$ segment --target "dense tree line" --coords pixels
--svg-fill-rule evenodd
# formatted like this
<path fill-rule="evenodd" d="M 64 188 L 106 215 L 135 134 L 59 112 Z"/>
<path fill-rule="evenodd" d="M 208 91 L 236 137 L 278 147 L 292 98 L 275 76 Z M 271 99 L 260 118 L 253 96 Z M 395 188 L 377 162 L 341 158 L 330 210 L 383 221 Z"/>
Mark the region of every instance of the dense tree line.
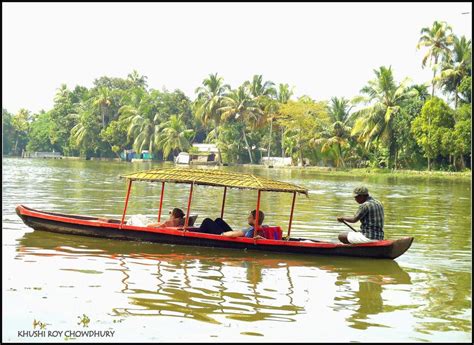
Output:
<path fill-rule="evenodd" d="M 236 88 L 226 85 L 222 76 L 210 74 L 195 91 L 194 101 L 181 91 L 156 90 L 148 87 L 147 78 L 134 71 L 125 78 L 102 77 L 95 80 L 92 88 L 77 86 L 72 90 L 63 85 L 57 90 L 52 109 L 34 114 L 23 108 L 13 115 L 2 109 L 3 155 L 20 155 L 24 151 L 57 151 L 69 156 L 98 157 L 117 157 L 124 149 L 149 150 L 159 159 L 170 160 L 181 151 L 189 150 L 194 142 L 209 142 L 217 144 L 224 162 L 235 163 L 259 163 L 263 156 L 292 157 L 295 165 L 308 161 L 312 164 L 342 167 L 377 167 L 419 169 L 424 167 L 440 169 L 459 170 L 470 168 L 471 152 L 471 41 L 454 35 L 450 26 L 443 22 L 434 22 L 432 27 L 422 28 L 418 48 L 426 51 L 421 66 L 433 68 L 433 78 L 425 85 L 411 84 L 408 78 L 398 82 L 391 67 L 382 66 L 374 70 L 374 75 L 353 99 L 334 97 L 329 100 L 315 100 L 308 96 L 296 98 L 289 84 L 277 84 L 263 79 L 262 75 L 256 75 Z M 435 96 L 435 90 L 443 94 L 443 99 Z"/>

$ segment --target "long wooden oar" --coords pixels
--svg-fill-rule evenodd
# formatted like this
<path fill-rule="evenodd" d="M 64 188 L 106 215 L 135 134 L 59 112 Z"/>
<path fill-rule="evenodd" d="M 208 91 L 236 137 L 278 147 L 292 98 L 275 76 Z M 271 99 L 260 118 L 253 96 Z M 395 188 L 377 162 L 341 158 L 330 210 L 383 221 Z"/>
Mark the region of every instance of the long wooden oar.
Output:
<path fill-rule="evenodd" d="M 345 221 L 343 221 L 345 220 L 341 221 L 354 231 L 357 232 L 357 230 L 356 230 L 350 225 Z"/>

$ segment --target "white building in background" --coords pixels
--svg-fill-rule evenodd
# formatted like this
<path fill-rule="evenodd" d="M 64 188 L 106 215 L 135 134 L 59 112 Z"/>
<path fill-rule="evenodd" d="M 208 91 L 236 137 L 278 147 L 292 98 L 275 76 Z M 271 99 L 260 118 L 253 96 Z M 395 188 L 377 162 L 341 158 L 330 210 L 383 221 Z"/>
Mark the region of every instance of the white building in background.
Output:
<path fill-rule="evenodd" d="M 189 153 L 185 152 L 180 152 L 176 158 L 175 159 L 175 164 L 189 164 L 190 162 L 190 157 Z"/>
<path fill-rule="evenodd" d="M 210 165 L 217 164 L 219 160 L 219 151 L 215 144 L 202 144 L 194 143 L 191 153 L 185 152 L 180 152 L 178 156 L 174 159 L 176 164 L 195 164 Z"/>

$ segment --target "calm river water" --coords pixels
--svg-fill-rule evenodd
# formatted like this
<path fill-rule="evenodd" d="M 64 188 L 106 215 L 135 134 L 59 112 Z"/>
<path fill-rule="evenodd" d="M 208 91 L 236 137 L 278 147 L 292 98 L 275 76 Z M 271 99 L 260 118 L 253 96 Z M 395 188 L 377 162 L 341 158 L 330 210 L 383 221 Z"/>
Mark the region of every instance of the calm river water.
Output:
<path fill-rule="evenodd" d="M 120 218 L 127 186 L 117 175 L 162 166 L 158 163 L 142 163 L 17 159 L 3 159 L 2 205 L 3 299 L 3 341 L 54 342 L 66 339 L 89 342 L 125 341 L 222 342 L 345 342 L 349 341 L 366 342 L 467 342 L 472 340 L 472 285 L 471 182 L 422 178 L 393 178 L 378 176 L 362 178 L 333 176 L 312 171 L 239 167 L 222 167 L 299 184 L 310 190 L 309 197 L 297 197 L 292 235 L 336 241 L 338 232 L 348 230 L 344 224 L 334 221 L 337 215 L 352 215 L 358 207 L 350 193 L 357 184 L 365 183 L 374 197 L 385 204 L 385 238 L 416 237 L 412 247 L 395 261 L 336 257 L 286 255 L 257 252 L 117 241 L 35 231 L 25 225 L 15 213 L 15 205 L 22 204 L 42 210 Z M 256 206 L 256 191 L 228 190 L 225 218 L 235 228 L 244 228 L 248 212 Z M 134 183 L 127 214 L 142 214 L 156 218 L 161 185 Z M 263 192 L 261 209 L 266 213 L 265 223 L 287 227 L 291 203 L 290 194 Z M 191 210 L 199 215 L 198 223 L 207 216 L 219 216 L 223 190 L 219 188 L 197 186 Z M 164 210 L 177 206 L 186 207 L 189 186 L 168 184 L 165 191 Z M 44 323 L 46 332 L 26 335 L 20 331 L 42 330 L 39 326 L 33 327 L 34 320 Z M 66 333 L 66 331 L 107 331 L 114 334 L 97 333 L 95 338 L 83 336 L 90 333 Z"/>

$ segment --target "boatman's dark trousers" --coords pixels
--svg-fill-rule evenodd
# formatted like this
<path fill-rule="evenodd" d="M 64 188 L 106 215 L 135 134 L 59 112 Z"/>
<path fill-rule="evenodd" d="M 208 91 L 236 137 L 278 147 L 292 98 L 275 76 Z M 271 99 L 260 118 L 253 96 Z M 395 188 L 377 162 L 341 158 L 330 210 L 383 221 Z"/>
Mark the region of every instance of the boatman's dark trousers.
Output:
<path fill-rule="evenodd" d="M 213 234 L 217 234 L 219 235 L 223 233 L 223 232 L 232 231 L 232 229 L 225 221 L 220 218 L 216 218 L 214 222 L 211 218 L 205 218 L 197 231 L 198 232 L 208 233 Z"/>

